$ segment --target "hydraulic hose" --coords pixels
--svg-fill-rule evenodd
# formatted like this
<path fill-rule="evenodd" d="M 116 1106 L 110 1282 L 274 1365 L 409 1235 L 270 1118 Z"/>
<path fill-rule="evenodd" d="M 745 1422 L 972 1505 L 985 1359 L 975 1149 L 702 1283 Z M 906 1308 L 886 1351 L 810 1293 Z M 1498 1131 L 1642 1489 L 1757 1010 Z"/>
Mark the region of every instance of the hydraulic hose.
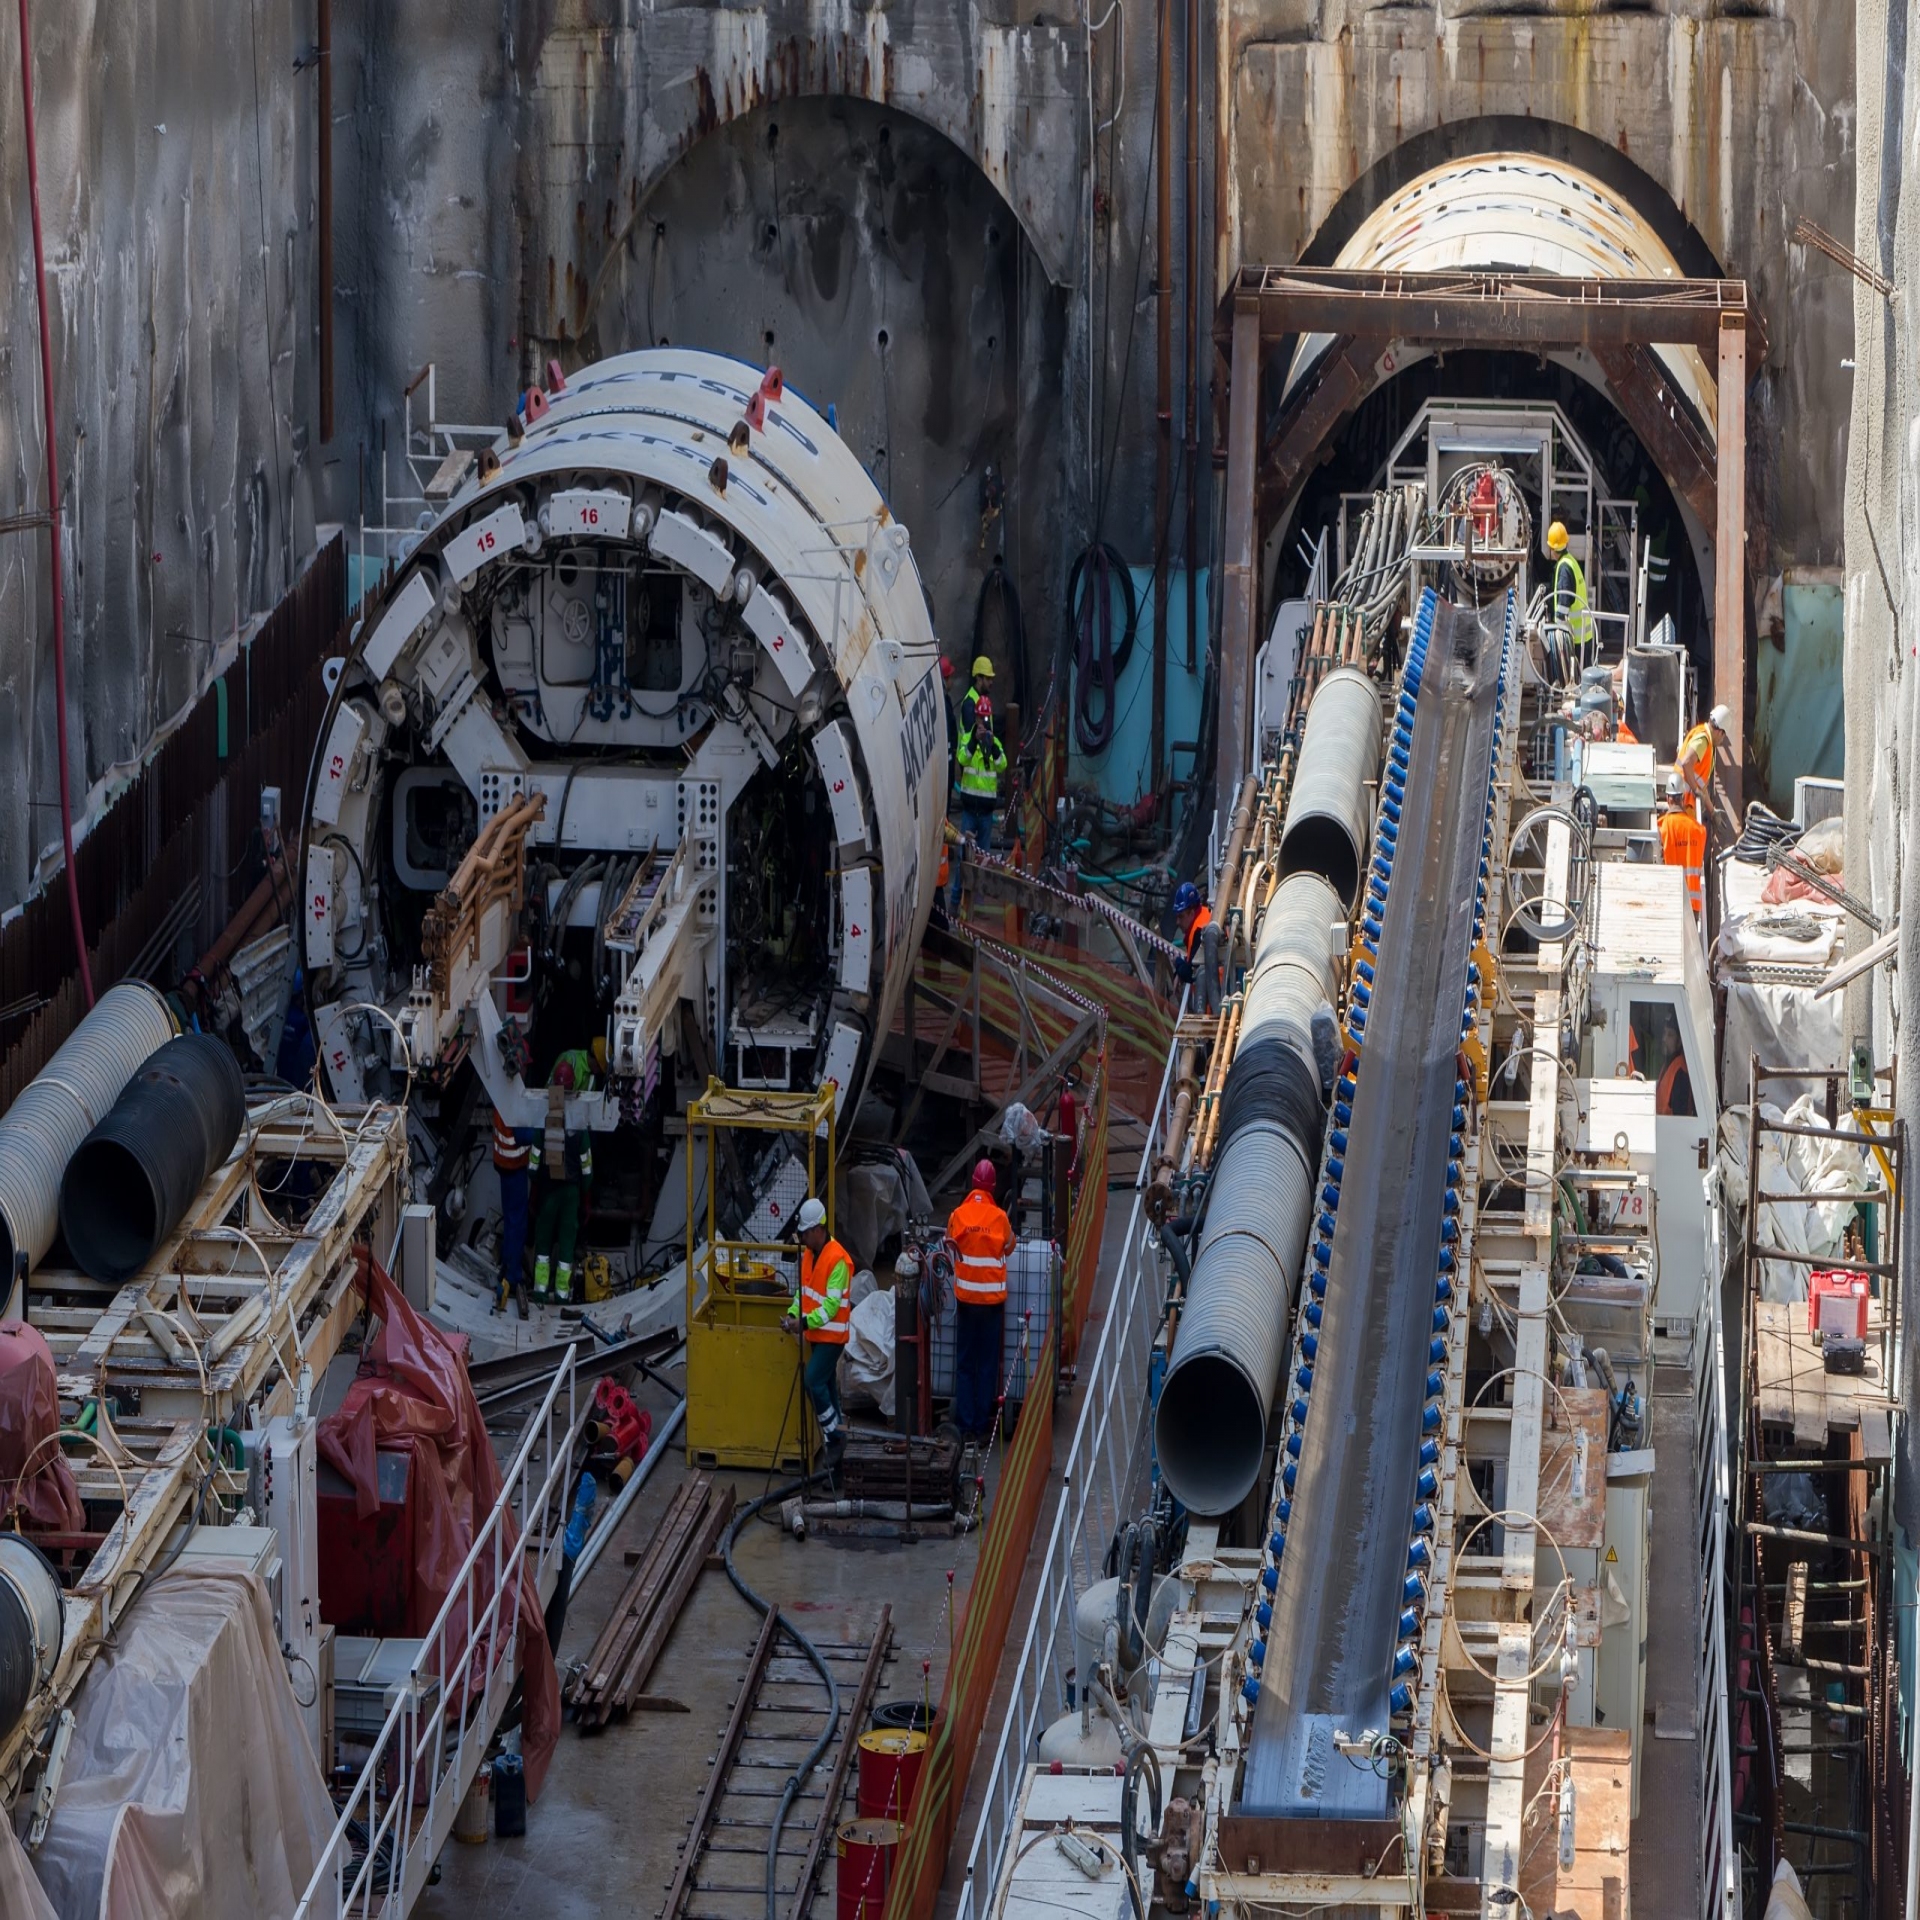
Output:
<path fill-rule="evenodd" d="M 802 1651 L 819 1675 L 828 1693 L 828 1715 L 819 1738 L 790 1775 L 774 1814 L 767 1852 L 765 1886 L 767 1920 L 779 1920 L 777 1878 L 779 1848 L 785 1821 L 795 1799 L 837 1733 L 841 1714 L 838 1685 L 816 1645 L 743 1579 L 734 1562 L 734 1549 L 744 1526 L 766 1508 L 803 1491 L 825 1475 L 819 1473 L 804 1476 L 761 1495 L 738 1511 L 723 1537 L 723 1561 L 728 1578 L 738 1593 L 761 1616 L 775 1615 L 778 1628 Z"/>

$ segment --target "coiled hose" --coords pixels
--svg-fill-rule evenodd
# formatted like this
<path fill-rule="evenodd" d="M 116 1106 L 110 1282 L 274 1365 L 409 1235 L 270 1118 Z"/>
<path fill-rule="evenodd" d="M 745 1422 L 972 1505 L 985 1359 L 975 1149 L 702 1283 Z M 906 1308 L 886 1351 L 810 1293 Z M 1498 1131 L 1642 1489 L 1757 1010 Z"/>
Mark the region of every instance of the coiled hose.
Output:
<path fill-rule="evenodd" d="M 767 1851 L 765 1888 L 767 1920 L 779 1920 L 777 1878 L 780 1841 L 790 1807 L 838 1731 L 841 1709 L 837 1684 L 817 1646 L 743 1579 L 734 1562 L 734 1548 L 745 1526 L 767 1507 L 800 1492 L 826 1476 L 817 1472 L 766 1492 L 739 1510 L 723 1537 L 723 1562 L 728 1578 L 741 1597 L 763 1618 L 774 1613 L 778 1628 L 798 1647 L 818 1673 L 828 1692 L 828 1717 L 818 1740 L 790 1774 L 774 1815 Z"/>
<path fill-rule="evenodd" d="M 1124 558 L 1110 543 L 1098 542 L 1086 549 L 1073 563 L 1067 585 L 1067 603 L 1075 634 L 1074 725 L 1080 751 L 1096 755 L 1110 746 L 1114 727 L 1116 686 L 1131 654 L 1139 613 L 1138 594 Z M 1113 585 L 1117 578 L 1123 597 L 1126 623 L 1117 649 L 1113 641 Z"/>
<path fill-rule="evenodd" d="M 1770 848 L 1775 845 L 1790 845 L 1799 839 L 1802 829 L 1796 822 L 1780 817 L 1759 801 L 1749 803 L 1742 832 L 1733 849 L 1733 858 L 1747 865 L 1764 865 Z"/>

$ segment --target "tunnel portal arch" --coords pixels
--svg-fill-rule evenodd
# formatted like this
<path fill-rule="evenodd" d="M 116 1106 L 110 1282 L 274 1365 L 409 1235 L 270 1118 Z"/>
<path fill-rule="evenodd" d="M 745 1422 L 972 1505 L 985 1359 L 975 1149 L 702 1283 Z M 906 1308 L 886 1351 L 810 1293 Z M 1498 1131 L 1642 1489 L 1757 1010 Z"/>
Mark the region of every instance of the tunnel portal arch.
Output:
<path fill-rule="evenodd" d="M 1625 490 L 1645 493 L 1654 523 L 1671 513 L 1692 563 L 1692 580 L 1677 579 L 1669 602 L 1697 659 L 1709 661 L 1714 582 L 1716 372 L 1696 349 L 1598 343 L 1540 355 L 1449 350 L 1443 361 L 1420 342 L 1343 339 L 1311 334 L 1280 343 L 1268 368 L 1267 499 L 1276 508 L 1266 551 L 1273 585 L 1288 569 L 1292 529 L 1325 498 L 1342 441 L 1357 431 L 1363 442 L 1427 396 L 1482 391 L 1572 402 L 1586 388 L 1606 407 L 1580 406 L 1592 435 L 1604 435 L 1604 414 L 1623 420 L 1646 463 L 1617 475 Z M 1302 256 L 1302 264 L 1383 273 L 1503 271 L 1645 281 L 1721 278 L 1717 262 L 1660 185 L 1629 161 L 1578 130 L 1549 123 L 1493 119 L 1433 130 L 1406 143 L 1369 170 L 1340 200 Z M 1338 418 L 1316 435 L 1309 424 L 1331 412 L 1329 394 L 1339 399 Z"/>

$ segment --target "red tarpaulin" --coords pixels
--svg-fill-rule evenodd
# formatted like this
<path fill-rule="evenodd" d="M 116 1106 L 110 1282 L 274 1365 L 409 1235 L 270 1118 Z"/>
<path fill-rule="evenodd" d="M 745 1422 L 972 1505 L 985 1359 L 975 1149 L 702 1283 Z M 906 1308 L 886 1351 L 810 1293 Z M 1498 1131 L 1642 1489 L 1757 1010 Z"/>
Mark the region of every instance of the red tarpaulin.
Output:
<path fill-rule="evenodd" d="M 0 1525 L 12 1525 L 17 1514 L 29 1532 L 35 1529 L 79 1532 L 86 1522 L 72 1473 L 52 1436 L 60 1426 L 56 1366 L 49 1346 L 38 1330 L 25 1322 L 0 1322 L 0 1485 L 5 1487 L 5 1506 Z"/>
<path fill-rule="evenodd" d="M 362 1248 L 363 1278 L 371 1310 L 381 1323 L 342 1406 L 319 1424 L 319 1452 L 352 1486 L 363 1521 L 378 1508 L 378 1451 L 410 1453 L 415 1511 L 413 1550 L 415 1570 L 412 1634 L 429 1630 L 502 1489 L 503 1479 L 466 1370 L 466 1338 L 441 1331 L 412 1308 L 384 1270 Z M 506 1517 L 500 1563 L 518 1569 L 521 1665 L 524 1687 L 523 1759 L 529 1797 L 538 1796 L 560 1729 L 559 1684 L 534 1581 L 520 1550 L 518 1528 Z M 458 1671 L 465 1656 L 469 1607 L 457 1602 L 447 1620 L 447 1671 Z M 495 1555 L 486 1553 L 474 1571 L 472 1616 L 479 1617 L 491 1599 Z M 470 1693 L 482 1687 L 492 1652 L 482 1643 L 465 1663 Z"/>

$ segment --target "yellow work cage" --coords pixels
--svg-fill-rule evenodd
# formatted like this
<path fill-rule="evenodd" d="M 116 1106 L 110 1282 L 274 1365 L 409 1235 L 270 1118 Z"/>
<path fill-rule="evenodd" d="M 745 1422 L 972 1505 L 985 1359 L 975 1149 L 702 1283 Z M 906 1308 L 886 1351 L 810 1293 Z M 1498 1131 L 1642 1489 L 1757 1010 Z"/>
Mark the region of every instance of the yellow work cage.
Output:
<path fill-rule="evenodd" d="M 783 1328 L 797 1281 L 797 1250 L 791 1238 L 745 1239 L 724 1237 L 719 1228 L 719 1170 L 724 1158 L 736 1158 L 731 1136 L 741 1132 L 792 1136 L 796 1160 L 806 1167 L 805 1195 L 821 1198 L 833 1228 L 836 1091 L 831 1085 L 812 1092 L 740 1091 L 712 1078 L 687 1110 L 687 1459 L 693 1466 L 810 1470 L 821 1444 L 801 1382 L 805 1346 Z M 704 1168 L 705 1208 L 698 1204 L 696 1183 Z"/>

